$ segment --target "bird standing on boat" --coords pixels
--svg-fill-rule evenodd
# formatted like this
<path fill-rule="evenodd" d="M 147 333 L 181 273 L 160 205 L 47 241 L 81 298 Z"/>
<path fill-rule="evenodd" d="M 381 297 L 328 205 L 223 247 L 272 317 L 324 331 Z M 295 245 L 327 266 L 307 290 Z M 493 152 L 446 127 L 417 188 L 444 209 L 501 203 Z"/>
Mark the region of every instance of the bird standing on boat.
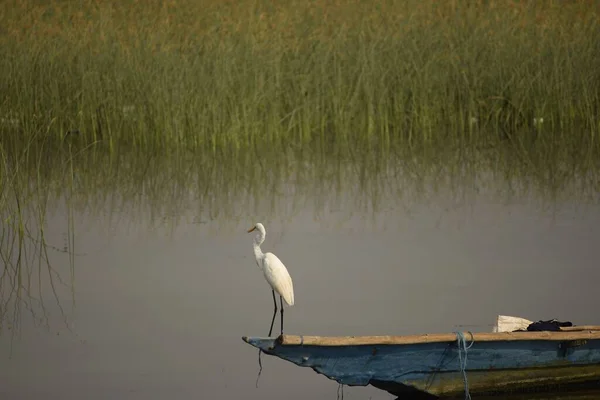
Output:
<path fill-rule="evenodd" d="M 253 241 L 253 245 L 254 253 L 257 265 L 262 269 L 266 280 L 272 288 L 272 292 L 274 305 L 274 311 L 268 336 L 270 337 L 272 332 L 274 322 L 278 308 L 275 295 L 275 291 L 279 295 L 281 308 L 280 310 L 281 316 L 281 334 L 283 334 L 283 316 L 284 312 L 283 299 L 289 307 L 294 305 L 294 295 L 292 279 L 286 267 L 277 256 L 269 252 L 263 253 L 260 246 L 264 241 L 266 236 L 266 231 L 264 227 L 261 223 L 257 223 L 254 227 L 248 230 L 248 234 L 256 230 L 257 233 Z"/>

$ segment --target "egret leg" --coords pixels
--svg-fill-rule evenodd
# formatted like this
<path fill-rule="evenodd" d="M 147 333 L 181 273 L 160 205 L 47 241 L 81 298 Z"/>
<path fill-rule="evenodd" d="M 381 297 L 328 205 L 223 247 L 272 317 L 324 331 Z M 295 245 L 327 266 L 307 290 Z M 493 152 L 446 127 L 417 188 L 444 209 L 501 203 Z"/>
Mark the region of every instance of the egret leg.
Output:
<path fill-rule="evenodd" d="M 282 297 L 280 295 L 280 299 L 281 309 L 280 308 L 281 316 L 281 324 L 280 322 L 281 328 L 281 335 L 283 335 L 283 318 L 284 310 Z"/>
<path fill-rule="evenodd" d="M 272 290 L 272 294 L 274 305 L 274 312 L 272 318 L 270 329 L 268 335 L 269 338 L 271 336 L 275 318 L 277 313 L 277 306 L 275 294 L 274 290 Z M 258 387 L 258 381 L 260 377 L 262 371 L 262 367 L 261 356 L 262 351 L 263 350 L 259 349 L 259 355 L 258 359 L 259 367 L 259 371 L 256 382 L 256 387 Z"/>
<path fill-rule="evenodd" d="M 275 294 L 274 290 L 272 290 L 272 294 L 274 303 L 274 311 L 270 328 L 268 336 L 269 337 L 271 336 L 273 327 L 274 325 L 274 321 L 276 316 L 277 310 L 277 306 Z"/>

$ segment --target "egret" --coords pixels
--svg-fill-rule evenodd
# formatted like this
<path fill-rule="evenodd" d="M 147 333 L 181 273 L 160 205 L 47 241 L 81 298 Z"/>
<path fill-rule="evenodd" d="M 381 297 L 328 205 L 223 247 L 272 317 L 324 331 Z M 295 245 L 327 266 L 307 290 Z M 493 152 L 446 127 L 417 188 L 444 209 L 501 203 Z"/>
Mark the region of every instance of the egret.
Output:
<path fill-rule="evenodd" d="M 277 256 L 269 252 L 263 253 L 260 246 L 264 241 L 266 236 L 266 231 L 262 223 L 256 223 L 254 227 L 248 230 L 248 233 L 258 231 L 253 241 L 253 245 L 254 253 L 257 265 L 263 272 L 265 278 L 271 287 L 272 291 L 274 306 L 274 311 L 268 336 L 270 337 L 272 332 L 274 322 L 278 308 L 275 295 L 275 291 L 279 295 L 281 308 L 280 310 L 281 318 L 281 334 L 283 334 L 283 316 L 284 312 L 283 301 L 289 306 L 294 306 L 294 296 L 292 279 L 286 267 Z"/>

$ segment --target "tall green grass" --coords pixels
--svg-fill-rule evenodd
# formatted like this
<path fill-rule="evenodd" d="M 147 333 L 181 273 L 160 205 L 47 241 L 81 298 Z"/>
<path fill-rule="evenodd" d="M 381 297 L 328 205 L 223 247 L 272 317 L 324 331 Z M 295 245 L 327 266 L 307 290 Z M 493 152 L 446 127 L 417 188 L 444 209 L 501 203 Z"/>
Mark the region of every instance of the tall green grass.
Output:
<path fill-rule="evenodd" d="M 20 1 L 6 2 L 1 6 L 0 87 L 3 93 L 0 114 L 15 124 L 4 122 L 2 130 L 19 136 L 19 143 L 41 133 L 61 140 L 69 131 L 78 131 L 86 143 L 103 142 L 112 150 L 125 144 L 145 153 L 172 148 L 232 157 L 248 151 L 268 152 L 315 151 L 347 158 L 354 152 L 381 152 L 382 158 L 401 149 L 425 149 L 495 144 L 504 140 L 528 151 L 575 144 L 588 151 L 598 151 L 600 88 L 600 9 L 595 1 L 554 2 L 488 1 L 462 2 L 408 1 L 249 1 L 95 2 L 86 0 L 77 3 Z M 533 122 L 543 117 L 542 126 Z"/>

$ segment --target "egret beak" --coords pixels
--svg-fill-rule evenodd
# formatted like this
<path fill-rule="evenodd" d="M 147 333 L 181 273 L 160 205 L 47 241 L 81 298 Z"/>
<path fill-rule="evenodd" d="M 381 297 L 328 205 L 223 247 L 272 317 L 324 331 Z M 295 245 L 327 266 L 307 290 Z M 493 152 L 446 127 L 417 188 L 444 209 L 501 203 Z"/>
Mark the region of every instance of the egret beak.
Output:
<path fill-rule="evenodd" d="M 252 232 L 257 228 L 255 227 L 252 228 L 247 231 L 248 233 Z"/>

